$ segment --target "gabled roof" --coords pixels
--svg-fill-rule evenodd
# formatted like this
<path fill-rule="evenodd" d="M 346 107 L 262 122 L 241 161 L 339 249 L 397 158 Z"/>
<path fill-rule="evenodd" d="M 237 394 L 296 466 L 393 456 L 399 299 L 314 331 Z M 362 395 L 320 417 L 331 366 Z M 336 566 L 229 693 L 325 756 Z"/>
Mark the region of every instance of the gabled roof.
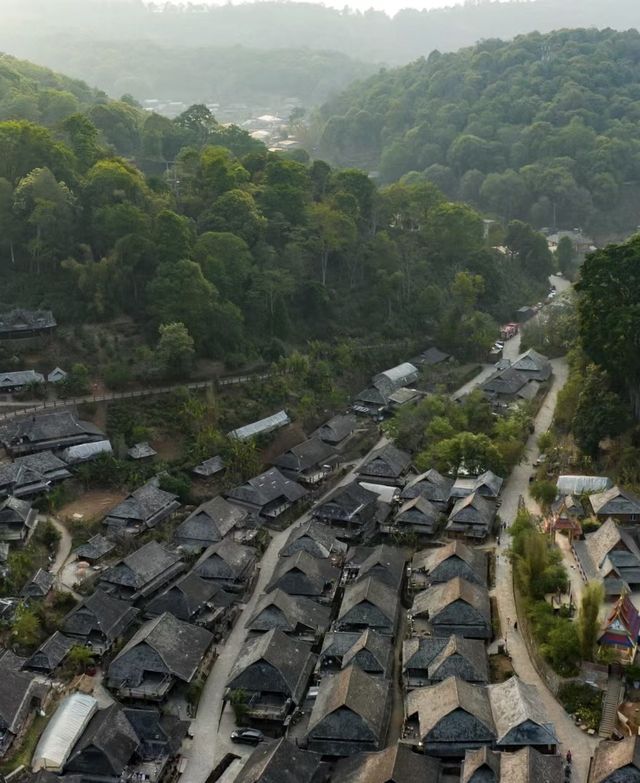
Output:
<path fill-rule="evenodd" d="M 194 572 L 190 572 L 154 598 L 146 606 L 146 612 L 151 615 L 160 614 L 166 610 L 179 619 L 187 622 L 196 614 L 210 604 L 228 606 L 232 599 L 213 582 L 203 579 Z"/>
<path fill-rule="evenodd" d="M 248 629 L 254 631 L 268 631 L 276 627 L 285 632 L 294 633 L 300 626 L 322 634 L 329 626 L 331 611 L 329 607 L 323 606 L 308 598 L 301 596 L 291 596 L 278 588 L 260 598 L 252 615 L 246 623 Z"/>
<path fill-rule="evenodd" d="M 120 636 L 138 614 L 138 610 L 130 606 L 128 602 L 116 598 L 97 588 L 91 595 L 84 599 L 80 605 L 72 610 L 63 620 L 62 629 L 65 633 L 71 633 L 76 635 L 87 636 L 94 630 L 103 634 L 107 639 L 112 640 Z"/>
<path fill-rule="evenodd" d="M 22 308 L 15 308 L 13 310 L 0 314 L 0 334 L 11 333 L 29 332 L 35 330 L 49 329 L 53 328 L 57 325 L 55 319 L 51 310 L 30 310 Z"/>
<path fill-rule="evenodd" d="M 123 711 L 121 705 L 114 703 L 108 707 L 97 711 L 92 717 L 81 736 L 73 748 L 64 769 L 72 772 L 82 770 L 78 763 L 84 751 L 89 750 L 90 754 L 85 761 L 85 765 L 93 760 L 93 748 L 101 751 L 104 757 L 108 762 L 114 776 L 120 776 L 139 744 L 139 739 Z"/>
<path fill-rule="evenodd" d="M 60 480 L 71 477 L 71 473 L 67 469 L 67 463 L 48 450 L 29 455 L 18 457 L 11 463 L 0 465 L 0 486 L 13 485 L 16 490 L 21 487 L 40 482 L 46 483 L 52 480 Z"/>
<path fill-rule="evenodd" d="M 632 602 L 628 594 L 622 594 L 612 609 L 604 625 L 603 631 L 598 641 L 599 644 L 613 643 L 617 646 L 636 647 L 640 630 L 640 614 Z"/>
<path fill-rule="evenodd" d="M 286 635 L 279 630 L 274 629 L 252 640 L 248 641 L 243 647 L 233 667 L 227 683 L 228 687 L 233 687 L 233 682 L 249 668 L 263 660 L 276 670 L 285 684 L 290 695 L 297 704 L 300 700 L 312 669 L 315 664 L 316 656 L 311 654 L 311 646 Z"/>
<path fill-rule="evenodd" d="M 529 349 L 518 357 L 512 364 L 512 368 L 522 373 L 533 374 L 538 380 L 546 380 L 551 374 L 551 365 L 548 358 L 539 353 L 533 349 Z"/>
<path fill-rule="evenodd" d="M 406 697 L 406 713 L 408 717 L 417 714 L 419 723 L 421 737 L 425 736 L 438 725 L 441 720 L 456 710 L 461 709 L 476 718 L 491 734 L 495 735 L 495 726 L 487 686 L 468 683 L 456 677 L 451 677 L 435 685 L 418 688 L 409 692 Z M 466 738 L 462 735 L 450 738 L 461 741 Z"/>
<path fill-rule="evenodd" d="M 339 760 L 335 768 L 334 777 L 336 783 L 439 783 L 441 771 L 440 762 L 432 757 L 414 752 L 409 746 L 399 742 L 377 752 L 361 753 Z"/>
<path fill-rule="evenodd" d="M 190 682 L 195 674 L 202 659 L 213 641 L 213 635 L 205 629 L 179 620 L 167 612 L 156 618 L 145 622 L 113 660 L 114 664 L 139 645 L 147 645 L 158 654 L 171 674 L 185 682 Z"/>
<path fill-rule="evenodd" d="M 36 594 L 40 596 L 45 596 L 51 589 L 55 581 L 54 575 L 40 567 L 36 572 L 32 579 L 25 585 L 20 595 L 32 595 Z"/>
<path fill-rule="evenodd" d="M 326 560 L 313 557 L 304 551 L 299 551 L 290 557 L 282 558 L 278 561 L 271 580 L 265 589 L 266 593 L 279 586 L 285 576 L 295 570 L 304 574 L 316 589 L 318 594 L 323 592 L 327 584 L 334 583 L 339 579 L 340 570 Z"/>
<path fill-rule="evenodd" d="M 489 675 L 487 658 L 484 644 L 479 640 L 471 640 L 460 636 L 452 635 L 446 642 L 445 646 L 432 660 L 429 667 L 429 671 L 431 679 L 443 679 L 439 674 L 442 667 L 453 658 L 465 659 L 477 675 L 474 679 L 478 681 L 488 681 Z"/>
<path fill-rule="evenodd" d="M 415 596 L 413 606 L 410 611 L 413 616 L 418 616 L 427 613 L 430 619 L 436 618 L 439 613 L 450 605 L 460 600 L 474 608 L 490 626 L 491 620 L 491 615 L 489 595 L 487 589 L 478 585 L 471 583 L 464 579 L 457 577 L 447 582 L 433 585 Z"/>
<path fill-rule="evenodd" d="M 224 461 L 220 455 L 215 456 L 205 460 L 195 467 L 192 472 L 197 475 L 205 478 L 217 474 L 225 469 Z"/>
<path fill-rule="evenodd" d="M 109 582 L 133 588 L 140 588 L 147 584 L 160 575 L 180 562 L 180 556 L 167 550 L 156 541 L 150 541 L 124 558 L 105 573 L 105 579 Z"/>
<path fill-rule="evenodd" d="M 431 347 L 423 352 L 420 356 L 420 361 L 427 365 L 435 365 L 445 361 L 452 357 L 451 355 L 442 351 L 436 347 Z"/>
<path fill-rule="evenodd" d="M 563 767 L 563 758 L 559 755 L 544 754 L 532 747 L 528 746 L 512 753 L 500 753 L 500 774 L 499 783 L 557 783 L 561 779 Z"/>
<path fill-rule="evenodd" d="M 256 553 L 253 548 L 237 543 L 230 538 L 224 538 L 220 541 L 208 547 L 197 561 L 194 570 L 197 574 L 205 578 L 234 579 L 242 578 L 248 567 L 256 560 Z"/>
<path fill-rule="evenodd" d="M 369 628 L 359 632 L 345 632 L 339 631 L 326 634 L 321 653 L 322 659 L 333 658 L 338 658 L 342 660 L 342 669 L 353 662 L 358 663 L 356 659 L 360 652 L 365 651 L 371 656 L 377 665 L 377 669 L 381 670 L 386 675 L 389 670 L 393 649 L 389 638 Z M 371 670 L 361 665 L 366 672 Z"/>
<path fill-rule="evenodd" d="M 389 619 L 390 623 L 394 623 L 399 607 L 399 600 L 397 594 L 391 588 L 374 578 L 369 577 L 346 586 L 337 619 L 341 619 L 357 605 L 364 602 L 369 603 L 378 608 L 383 615 Z"/>
<path fill-rule="evenodd" d="M 4 388 L 9 388 L 19 386 L 26 386 L 37 383 L 44 383 L 45 379 L 43 375 L 33 370 L 9 372 L 0 373 L 0 391 Z"/>
<path fill-rule="evenodd" d="M 223 538 L 237 525 L 241 524 L 248 516 L 247 511 L 227 501 L 220 495 L 200 504 L 179 526 L 174 536 L 176 540 L 192 540 L 212 543 Z"/>
<path fill-rule="evenodd" d="M 322 783 L 317 779 L 322 757 L 315 753 L 301 749 L 296 743 L 284 738 L 262 743 L 251 755 L 237 777 L 235 783 Z"/>
<path fill-rule="evenodd" d="M 352 550 L 347 554 L 347 565 L 359 563 L 358 580 L 362 580 L 373 575 L 378 581 L 382 582 L 395 589 L 399 589 L 404 577 L 407 559 L 406 553 L 401 549 L 384 544 L 372 548 L 366 547 L 359 547 Z"/>
<path fill-rule="evenodd" d="M 357 469 L 356 473 L 369 477 L 392 478 L 397 478 L 402 475 L 405 470 L 407 470 L 411 462 L 411 456 L 406 452 L 400 450 L 391 444 L 388 444 L 372 453 L 368 459 Z"/>
<path fill-rule="evenodd" d="M 59 631 L 55 631 L 36 651 L 25 663 L 25 668 L 32 668 L 43 669 L 47 671 L 53 671 L 64 659 L 76 642 L 60 633 Z"/>
<path fill-rule="evenodd" d="M 110 510 L 106 516 L 105 521 L 107 522 L 111 519 L 145 523 L 161 510 L 173 504 L 179 505 L 177 495 L 165 491 L 156 486 L 153 482 L 149 482 L 137 489 L 129 495 L 120 503 Z"/>
<path fill-rule="evenodd" d="M 412 571 L 432 574 L 441 566 L 449 561 L 459 560 L 466 564 L 476 575 L 481 583 L 486 583 L 487 564 L 486 559 L 486 554 L 476 548 L 469 547 L 461 541 L 455 540 L 442 547 L 415 552 L 412 562 Z"/>
<path fill-rule="evenodd" d="M 234 488 L 227 493 L 227 497 L 232 500 L 248 503 L 257 507 L 263 507 L 281 497 L 292 503 L 307 495 L 307 490 L 299 484 L 287 478 L 276 468 L 271 469 L 251 479 L 243 485 Z"/>
<path fill-rule="evenodd" d="M 629 491 L 615 486 L 603 492 L 591 495 L 589 499 L 595 514 L 609 514 L 614 516 L 617 514 L 629 514 L 631 513 L 640 514 L 640 497 Z"/>
<path fill-rule="evenodd" d="M 152 448 L 148 442 L 140 442 L 131 447 L 128 451 L 127 454 L 130 458 L 136 460 L 150 458 L 156 456 L 157 454 L 156 450 Z"/>
<path fill-rule="evenodd" d="M 456 635 L 448 637 L 411 637 L 403 642 L 402 655 L 403 669 L 426 670 L 430 680 L 442 680 L 454 674 L 462 679 L 475 682 L 489 682 L 489 670 L 485 644 L 482 640 L 469 639 Z M 460 661 L 459 671 L 452 671 L 451 665 L 455 659 Z M 470 669 L 473 673 L 474 677 L 465 677 L 462 672 Z M 443 676 L 445 669 L 448 673 Z"/>
<path fill-rule="evenodd" d="M 640 736 L 625 737 L 620 742 L 601 742 L 596 749 L 590 773 L 589 783 L 607 783 L 610 777 L 617 771 L 628 767 L 640 773 Z M 634 780 L 630 775 L 629 780 Z M 626 780 L 621 777 L 621 781 Z"/>
<path fill-rule="evenodd" d="M 0 731 L 5 729 L 13 734 L 17 734 L 20 728 L 21 721 L 26 715 L 24 708 L 25 703 L 38 688 L 43 689 L 38 684 L 33 675 L 24 672 L 20 672 L 5 668 L 0 679 Z"/>
<path fill-rule="evenodd" d="M 318 438 L 313 437 L 288 450 L 274 459 L 273 464 L 277 467 L 283 470 L 287 470 L 297 473 L 302 472 L 311 468 L 322 465 L 334 459 L 336 455 L 336 453 L 332 446 Z"/>
<path fill-rule="evenodd" d="M 402 498 L 410 498 L 421 495 L 432 502 L 441 503 L 447 503 L 454 480 L 444 476 L 434 469 L 431 469 L 410 480 L 403 489 L 401 495 Z"/>
<path fill-rule="evenodd" d="M 45 441 L 66 439 L 72 437 L 87 436 L 88 441 L 104 437 L 103 433 L 94 425 L 88 422 L 80 421 L 72 411 L 64 410 L 53 412 L 35 414 L 21 418 L 13 419 L 0 425 L 0 441 L 10 445 L 17 442 L 36 444 Z"/>
<path fill-rule="evenodd" d="M 354 431 L 357 425 L 357 419 L 353 414 L 346 415 L 336 415 L 327 422 L 319 427 L 315 434 L 322 440 L 331 443 L 339 443 L 342 441 Z"/>
<path fill-rule="evenodd" d="M 410 521 L 416 524 L 416 516 L 422 518 L 426 526 L 431 527 L 438 521 L 441 516 L 441 512 L 424 495 L 418 495 L 403 503 L 396 516 L 396 521 Z"/>
<path fill-rule="evenodd" d="M 377 502 L 377 495 L 365 489 L 355 481 L 346 486 L 338 488 L 332 495 L 319 506 L 313 510 L 321 516 L 328 516 L 332 518 L 347 519 L 351 518 L 357 514 L 362 510 Z"/>
<path fill-rule="evenodd" d="M 549 738 L 547 744 L 552 745 L 558 743 L 553 725 L 549 723 L 549 719 L 541 699 L 535 686 L 524 682 L 518 676 L 513 676 L 504 682 L 488 686 L 489 696 L 492 709 L 498 742 L 503 741 L 513 729 L 528 721 L 533 722 L 547 731 Z"/>
<path fill-rule="evenodd" d="M 587 547 L 596 567 L 601 568 L 605 560 L 611 551 L 617 546 L 622 543 L 629 553 L 637 558 L 639 568 L 640 566 L 640 550 L 631 536 L 625 531 L 619 528 L 615 521 L 609 518 L 596 530 L 586 536 Z"/>
<path fill-rule="evenodd" d="M 85 558 L 92 560 L 97 560 L 109 553 L 115 548 L 115 543 L 100 534 L 96 534 L 90 538 L 87 542 L 81 545 L 74 550 L 74 554 L 81 560 Z"/>
<path fill-rule="evenodd" d="M 347 552 L 347 545 L 337 539 L 331 527 L 316 520 L 312 519 L 300 525 L 293 528 L 284 546 L 280 551 L 280 557 L 287 557 L 302 549 L 317 558 L 327 558 L 332 554 Z"/>
<path fill-rule="evenodd" d="M 386 709 L 389 696 L 389 681 L 368 675 L 354 664 L 336 673 L 328 675 L 322 679 L 308 725 L 308 733 L 312 732 L 323 720 L 337 710 L 345 708 L 361 718 L 366 723 L 374 737 L 381 739 L 385 727 Z"/>
<path fill-rule="evenodd" d="M 372 379 L 373 386 L 378 389 L 384 394 L 387 395 L 401 387 L 416 381 L 419 375 L 418 369 L 412 363 L 406 362 L 401 364 L 380 373 Z"/>
<path fill-rule="evenodd" d="M 29 501 L 23 500 L 11 496 L 0 501 L 0 524 L 10 524 L 18 522 L 31 527 L 37 513 Z"/>
<path fill-rule="evenodd" d="M 495 515 L 495 510 L 494 505 L 479 494 L 475 492 L 457 501 L 449 516 L 449 521 L 446 529 L 454 529 L 459 525 L 463 526 L 472 525 L 476 527 L 485 528 L 490 527 Z"/>

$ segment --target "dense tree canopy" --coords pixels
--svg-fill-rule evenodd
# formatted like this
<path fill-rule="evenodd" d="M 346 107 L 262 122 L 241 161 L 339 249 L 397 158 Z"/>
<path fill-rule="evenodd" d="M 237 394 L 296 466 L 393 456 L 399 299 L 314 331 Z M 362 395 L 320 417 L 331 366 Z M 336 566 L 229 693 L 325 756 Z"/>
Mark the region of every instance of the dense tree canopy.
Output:
<path fill-rule="evenodd" d="M 640 136 L 638 132 L 640 63 L 640 34 L 634 29 L 621 34 L 609 30 L 565 30 L 544 35 L 534 33 L 507 43 L 492 39 L 452 54 L 434 53 L 400 69 L 383 71 L 364 82 L 357 83 L 322 108 L 316 122 L 322 154 L 335 163 L 377 169 L 387 183 L 405 175 L 434 182 L 450 197 L 460 198 L 504 218 L 526 220 L 537 226 L 635 228 L 640 197 Z"/>

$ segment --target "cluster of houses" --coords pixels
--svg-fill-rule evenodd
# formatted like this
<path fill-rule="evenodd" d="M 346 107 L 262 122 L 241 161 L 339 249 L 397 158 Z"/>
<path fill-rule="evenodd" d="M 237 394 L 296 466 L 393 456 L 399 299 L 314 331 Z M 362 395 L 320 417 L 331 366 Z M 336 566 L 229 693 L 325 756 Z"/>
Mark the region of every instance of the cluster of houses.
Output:
<path fill-rule="evenodd" d="M 500 360 L 496 366 L 495 372 L 485 381 L 481 384 L 480 388 L 495 407 L 504 407 L 520 401 L 526 402 L 535 399 L 539 393 L 542 385 L 549 381 L 552 373 L 551 363 L 547 358 L 533 349 L 529 349 L 512 362 L 507 359 Z"/>

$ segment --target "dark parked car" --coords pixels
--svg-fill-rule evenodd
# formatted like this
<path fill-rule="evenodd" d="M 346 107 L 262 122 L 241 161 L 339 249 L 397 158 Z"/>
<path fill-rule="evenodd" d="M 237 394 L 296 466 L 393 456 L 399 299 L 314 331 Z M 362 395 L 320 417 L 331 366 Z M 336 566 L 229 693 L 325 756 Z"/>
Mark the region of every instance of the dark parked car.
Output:
<path fill-rule="evenodd" d="M 251 728 L 247 728 L 245 729 L 240 729 L 234 730 L 231 734 L 231 740 L 235 743 L 241 743 L 253 745 L 256 745 L 265 740 L 264 734 L 259 730 Z"/>

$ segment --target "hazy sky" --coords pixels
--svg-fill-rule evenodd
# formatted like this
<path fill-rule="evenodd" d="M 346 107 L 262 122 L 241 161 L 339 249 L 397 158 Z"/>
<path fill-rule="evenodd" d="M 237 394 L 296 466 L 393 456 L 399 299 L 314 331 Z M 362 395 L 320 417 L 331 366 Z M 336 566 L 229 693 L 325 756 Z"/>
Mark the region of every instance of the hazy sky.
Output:
<path fill-rule="evenodd" d="M 330 7 L 341 9 L 347 6 L 357 10 L 364 11 L 371 8 L 387 12 L 389 15 L 393 15 L 400 10 L 405 8 L 428 9 L 446 7 L 463 4 L 466 0 L 303 0 L 309 2 L 317 2 Z M 221 0 L 194 0 L 194 2 L 206 2 L 213 5 L 218 5 L 222 4 Z M 230 0 L 236 4 L 244 0 Z"/>

